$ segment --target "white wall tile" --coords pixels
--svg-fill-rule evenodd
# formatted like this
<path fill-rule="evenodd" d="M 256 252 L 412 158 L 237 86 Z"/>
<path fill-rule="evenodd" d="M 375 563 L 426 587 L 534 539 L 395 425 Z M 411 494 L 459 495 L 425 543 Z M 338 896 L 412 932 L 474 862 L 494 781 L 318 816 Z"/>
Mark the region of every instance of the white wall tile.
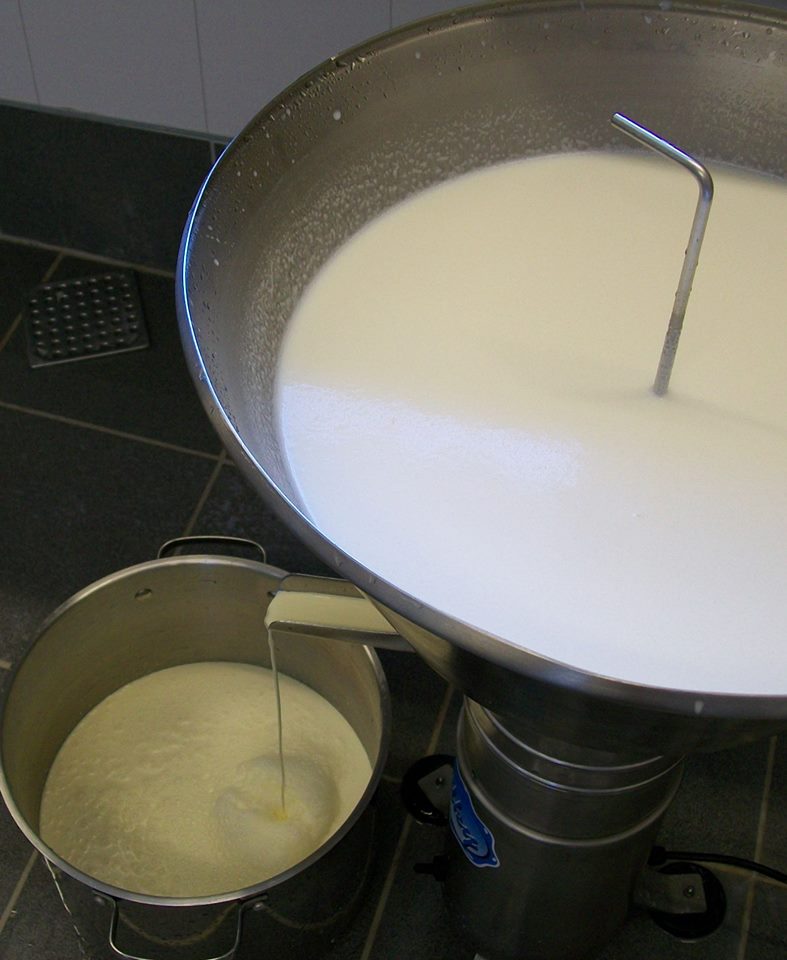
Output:
<path fill-rule="evenodd" d="M 392 0 L 391 6 L 392 16 L 392 25 L 396 26 L 436 14 L 470 5 L 469 3 L 461 0 L 426 0 Z"/>
<path fill-rule="evenodd" d="M 190 130 L 205 130 L 205 121 L 193 0 L 20 0 L 41 103 L 46 106 L 70 108 L 89 113 Z"/>
<path fill-rule="evenodd" d="M 234 135 L 272 98 L 311 67 L 351 46 L 388 29 L 390 25 L 389 0 L 245 0 L 234 0 L 230 5 L 212 0 L 196 0 L 209 131 L 218 135 Z"/>
<path fill-rule="evenodd" d="M 31 103 L 37 103 L 37 96 L 30 62 L 27 50 L 19 8 L 18 0 L 0 0 L 0 98 Z"/>

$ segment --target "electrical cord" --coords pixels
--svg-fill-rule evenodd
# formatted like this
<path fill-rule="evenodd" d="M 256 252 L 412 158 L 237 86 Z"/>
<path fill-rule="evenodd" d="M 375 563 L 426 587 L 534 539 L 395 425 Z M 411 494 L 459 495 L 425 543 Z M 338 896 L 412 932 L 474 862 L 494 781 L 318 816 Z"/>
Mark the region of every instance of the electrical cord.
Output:
<path fill-rule="evenodd" d="M 669 861 L 686 861 L 727 864 L 758 873 L 781 884 L 787 885 L 787 873 L 749 859 L 723 854 L 717 854 L 701 852 L 669 851 L 663 847 L 657 846 L 652 849 L 649 861 L 651 866 L 660 866 Z"/>

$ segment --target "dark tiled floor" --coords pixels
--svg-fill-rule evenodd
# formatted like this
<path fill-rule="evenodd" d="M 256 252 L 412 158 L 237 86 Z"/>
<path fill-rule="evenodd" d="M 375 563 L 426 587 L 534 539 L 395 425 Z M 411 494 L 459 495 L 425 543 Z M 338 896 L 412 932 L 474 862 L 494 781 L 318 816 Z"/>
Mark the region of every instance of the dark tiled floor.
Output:
<path fill-rule="evenodd" d="M 785 957 L 787 940 L 787 907 L 785 903 L 785 892 L 783 888 L 765 883 L 758 883 L 755 895 L 747 955 L 746 960 L 781 960 Z"/>
<path fill-rule="evenodd" d="M 11 243 L 0 241 L 0 341 L 5 336 L 18 311 L 24 306 L 26 293 L 39 282 L 54 259 L 54 255 L 49 251 L 37 250 Z"/>
<path fill-rule="evenodd" d="M 3 603 L 4 627 L 0 640 L 0 657 L 14 662 L 38 622 L 61 602 L 90 582 L 119 568 L 154 558 L 160 542 L 182 532 L 215 465 L 209 459 L 183 455 L 168 449 L 0 407 L 0 442 L 7 455 L 8 476 L 4 479 L 2 501 L 3 535 L 13 547 L 0 552 L 0 594 Z"/>
<path fill-rule="evenodd" d="M 83 960 L 84 956 L 78 939 L 46 867 L 41 859 L 37 858 L 13 912 L 0 936 L 0 956 L 5 960 L 70 960 Z"/>
<path fill-rule="evenodd" d="M 687 766 L 678 796 L 666 813 L 661 830 L 663 842 L 674 849 L 735 852 L 742 857 L 753 857 L 760 812 L 760 804 L 766 775 L 769 747 L 768 741 L 760 741 L 731 750 L 692 756 Z M 724 797 L 724 816 L 719 816 L 718 805 Z"/>
<path fill-rule="evenodd" d="M 210 168 L 212 146 L 206 141 L 0 104 L 0 167 L 3 171 L 3 195 L 0 204 L 0 234 L 21 237 L 168 270 L 174 269 L 183 224 L 200 184 Z"/>
<path fill-rule="evenodd" d="M 233 466 L 223 462 L 216 439 L 196 399 L 182 360 L 174 315 L 171 278 L 140 270 L 139 279 L 151 333 L 151 348 L 138 353 L 31 371 L 26 364 L 17 314 L 28 292 L 51 270 L 63 277 L 96 270 L 96 263 L 0 241 L 0 428 L 2 492 L 0 499 L 0 680 L 19 658 L 40 621 L 62 600 L 104 574 L 153 557 L 162 541 L 189 531 L 251 537 L 267 547 L 270 562 L 286 569 L 317 573 L 330 572 L 295 539 L 259 501 Z M 399 777 L 433 742 L 439 752 L 452 752 L 460 697 L 446 698 L 446 685 L 411 654 L 382 652 L 393 698 L 394 727 L 388 765 L 378 798 L 379 848 L 371 870 L 368 898 L 346 938 L 335 946 L 326 960 L 472 960 L 468 946 L 452 931 L 438 881 L 413 869 L 443 850 L 444 831 L 409 821 L 399 801 Z M 752 857 L 762 833 L 761 857 L 787 869 L 787 738 L 772 751 L 766 741 L 689 760 L 684 784 L 662 827 L 660 841 L 673 848 L 702 847 Z M 711 938 L 695 943 L 681 943 L 656 928 L 645 914 L 636 914 L 603 953 L 602 960 L 773 960 L 787 954 L 787 890 L 734 871 L 719 870 L 730 903 L 725 923 Z M 77 960 L 79 944 L 48 873 L 38 858 L 27 875 L 31 849 L 3 807 L 0 811 L 0 960 Z M 766 827 L 761 824 L 763 789 L 772 777 Z"/>
<path fill-rule="evenodd" d="M 781 736 L 775 746 L 775 762 L 768 806 L 763 849 L 770 864 L 787 873 L 787 736 Z"/>
<path fill-rule="evenodd" d="M 216 455 L 220 452 L 220 442 L 202 411 L 183 359 L 177 327 L 174 321 L 174 284 L 172 279 L 139 272 L 138 277 L 140 295 L 151 342 L 149 349 L 32 369 L 27 362 L 26 343 L 22 325 L 17 328 L 0 354 L 0 400 L 52 414 L 63 416 Z M 51 277 L 53 281 L 89 276 L 101 269 L 97 262 L 68 257 L 58 261 Z"/>
<path fill-rule="evenodd" d="M 3 905 L 8 903 L 19 878 L 31 855 L 32 848 L 14 822 L 3 804 L 0 808 L 0 850 L 2 850 L 2 869 L 0 873 L 0 897 Z"/>

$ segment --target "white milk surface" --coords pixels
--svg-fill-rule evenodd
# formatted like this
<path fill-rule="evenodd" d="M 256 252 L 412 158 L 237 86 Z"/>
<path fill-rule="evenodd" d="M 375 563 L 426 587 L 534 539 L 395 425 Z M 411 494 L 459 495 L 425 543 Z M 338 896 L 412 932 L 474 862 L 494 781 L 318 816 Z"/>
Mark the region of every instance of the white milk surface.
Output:
<path fill-rule="evenodd" d="M 378 575 L 431 606 L 543 656 L 602 675 L 650 685 L 704 691 L 787 695 L 787 191 L 781 182 L 712 167 L 716 193 L 669 393 L 660 399 L 651 392 L 697 199 L 697 185 L 689 174 L 663 158 L 583 153 L 538 158 L 481 170 L 430 189 L 378 217 L 336 252 L 306 290 L 285 335 L 277 381 L 277 417 L 292 476 L 315 523 L 331 540 Z"/>
<path fill-rule="evenodd" d="M 62 858 L 91 876 L 124 889 L 156 896 L 197 897 L 237 890 L 270 878 L 307 857 L 340 827 L 358 803 L 372 775 L 369 760 L 353 728 L 333 706 L 308 687 L 280 673 L 286 777 L 286 815 L 282 817 L 276 712 L 271 670 L 250 665 L 220 662 L 187 664 L 156 672 L 126 685 L 96 706 L 66 739 L 50 771 L 42 800 L 41 836 Z"/>

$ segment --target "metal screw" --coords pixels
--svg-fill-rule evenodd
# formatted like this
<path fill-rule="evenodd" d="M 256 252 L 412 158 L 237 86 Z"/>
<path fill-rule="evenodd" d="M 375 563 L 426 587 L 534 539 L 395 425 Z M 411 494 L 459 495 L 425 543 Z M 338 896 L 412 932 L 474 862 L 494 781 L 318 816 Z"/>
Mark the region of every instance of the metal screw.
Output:
<path fill-rule="evenodd" d="M 685 897 L 690 898 L 694 897 L 696 892 L 695 888 L 692 884 L 684 888 L 683 893 Z"/>

